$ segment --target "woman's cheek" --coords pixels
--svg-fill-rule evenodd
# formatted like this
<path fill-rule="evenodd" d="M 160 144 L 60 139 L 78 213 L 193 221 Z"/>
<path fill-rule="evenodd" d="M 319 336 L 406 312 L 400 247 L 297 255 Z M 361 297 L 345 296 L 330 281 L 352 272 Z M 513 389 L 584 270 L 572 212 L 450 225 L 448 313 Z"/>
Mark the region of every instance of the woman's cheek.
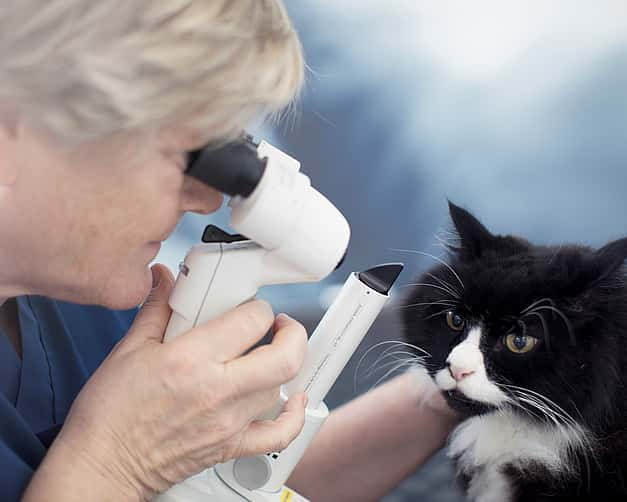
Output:
<path fill-rule="evenodd" d="M 170 213 L 178 212 L 183 197 L 184 183 L 184 175 L 178 166 L 170 167 L 159 180 L 158 189 L 158 194 L 156 203 L 164 210 Z"/>

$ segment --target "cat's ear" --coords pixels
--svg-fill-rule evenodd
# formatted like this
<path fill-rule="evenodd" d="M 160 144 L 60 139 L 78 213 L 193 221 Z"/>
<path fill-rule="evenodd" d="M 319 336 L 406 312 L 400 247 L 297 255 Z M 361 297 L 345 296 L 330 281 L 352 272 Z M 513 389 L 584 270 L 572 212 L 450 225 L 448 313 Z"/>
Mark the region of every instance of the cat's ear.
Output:
<path fill-rule="evenodd" d="M 459 236 L 461 248 L 457 251 L 462 258 L 469 259 L 480 257 L 485 250 L 494 245 L 496 237 L 488 231 L 486 227 L 477 220 L 472 214 L 449 201 L 449 212 L 456 230 Z"/>
<path fill-rule="evenodd" d="M 627 238 L 623 238 L 609 243 L 595 252 L 595 261 L 598 267 L 598 275 L 597 280 L 601 280 L 615 273 L 623 264 L 627 257 Z"/>

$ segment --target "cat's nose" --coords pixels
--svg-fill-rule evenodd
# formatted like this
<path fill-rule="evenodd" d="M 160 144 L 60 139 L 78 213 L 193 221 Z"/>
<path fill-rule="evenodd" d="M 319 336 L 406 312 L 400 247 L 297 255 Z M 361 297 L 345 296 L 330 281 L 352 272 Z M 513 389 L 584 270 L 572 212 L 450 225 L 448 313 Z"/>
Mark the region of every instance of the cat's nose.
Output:
<path fill-rule="evenodd" d="M 450 363 L 451 362 L 446 362 L 449 372 L 454 379 L 454 380 L 458 382 L 467 377 L 475 373 L 475 371 L 460 367 Z"/>

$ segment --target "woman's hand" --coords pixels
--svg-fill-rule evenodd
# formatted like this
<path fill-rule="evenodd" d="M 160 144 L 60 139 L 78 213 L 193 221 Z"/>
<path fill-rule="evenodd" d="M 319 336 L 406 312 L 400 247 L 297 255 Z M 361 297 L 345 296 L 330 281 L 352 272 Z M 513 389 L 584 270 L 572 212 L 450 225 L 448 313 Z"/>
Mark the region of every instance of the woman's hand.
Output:
<path fill-rule="evenodd" d="M 300 324 L 284 315 L 275 318 L 269 305 L 261 301 L 249 302 L 165 344 L 161 343 L 170 314 L 167 302 L 173 283 L 172 275 L 163 266 L 154 266 L 153 272 L 154 287 L 128 334 L 114 349 L 88 382 L 77 398 L 63 428 L 30 485 L 24 500 L 56 499 L 51 495 L 57 493 L 67 500 L 145 500 L 207 467 L 238 457 L 284 449 L 299 432 L 304 420 L 304 394 L 290 399 L 283 413 L 274 421 L 254 421 L 255 417 L 268 410 L 279 397 L 279 386 L 294 377 L 301 366 L 306 350 L 306 332 Z M 271 327 L 275 334 L 272 343 L 246 353 Z"/>
<path fill-rule="evenodd" d="M 403 480 L 412 474 L 438 450 L 443 446 L 448 435 L 459 422 L 460 417 L 448 407 L 439 390 L 425 371 L 414 369 L 399 376 L 347 403 L 333 411 L 288 480 L 288 485 L 303 495 L 313 500 L 353 502 L 374 502 L 380 500 Z"/>

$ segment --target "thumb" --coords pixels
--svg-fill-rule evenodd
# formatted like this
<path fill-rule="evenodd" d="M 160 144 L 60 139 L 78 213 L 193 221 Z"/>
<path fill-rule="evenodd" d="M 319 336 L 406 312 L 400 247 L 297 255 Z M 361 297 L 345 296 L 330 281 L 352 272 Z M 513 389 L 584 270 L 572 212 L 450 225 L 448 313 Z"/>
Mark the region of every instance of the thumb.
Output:
<path fill-rule="evenodd" d="M 171 310 L 168 304 L 169 297 L 173 288 L 174 279 L 168 268 L 158 263 L 151 268 L 152 274 L 152 288 L 135 319 L 127 338 L 141 342 L 150 340 L 152 341 L 161 342 L 169 319 L 171 314 Z"/>
<path fill-rule="evenodd" d="M 307 402 L 307 396 L 303 393 L 289 397 L 282 413 L 274 420 L 261 420 L 251 422 L 248 427 L 242 434 L 240 441 L 240 450 L 236 457 L 255 455 L 270 452 L 279 452 L 283 450 L 298 436 L 302 429 L 305 421 L 305 409 Z"/>

